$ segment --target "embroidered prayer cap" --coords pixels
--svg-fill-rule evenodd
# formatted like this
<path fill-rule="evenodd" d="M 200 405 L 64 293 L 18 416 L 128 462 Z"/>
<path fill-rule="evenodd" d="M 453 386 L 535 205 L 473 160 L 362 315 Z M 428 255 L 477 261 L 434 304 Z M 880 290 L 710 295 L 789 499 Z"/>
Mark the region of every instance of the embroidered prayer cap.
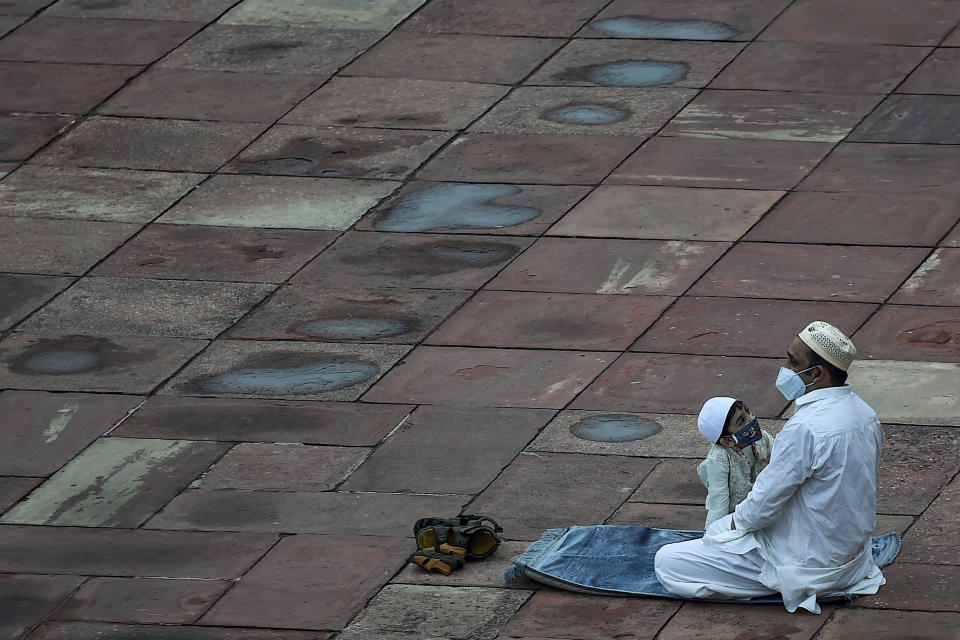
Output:
<path fill-rule="evenodd" d="M 729 412 L 736 399 L 728 397 L 713 397 L 705 402 L 698 416 L 698 426 L 699 430 L 704 437 L 712 443 L 716 443 L 722 435 L 725 423 Z"/>
<path fill-rule="evenodd" d="M 812 350 L 829 363 L 846 372 L 856 356 L 857 352 L 851 340 L 838 329 L 831 324 L 821 321 L 813 321 L 799 335 L 800 339 Z"/>

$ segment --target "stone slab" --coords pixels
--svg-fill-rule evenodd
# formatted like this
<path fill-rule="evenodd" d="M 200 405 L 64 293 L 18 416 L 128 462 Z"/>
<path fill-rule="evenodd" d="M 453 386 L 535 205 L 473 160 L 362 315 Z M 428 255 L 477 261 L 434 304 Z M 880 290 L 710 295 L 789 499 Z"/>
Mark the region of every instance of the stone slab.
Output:
<path fill-rule="evenodd" d="M 907 79 L 897 90 L 898 93 L 938 94 L 960 95 L 960 49 L 954 48 L 938 48 L 915 69 Z"/>
<path fill-rule="evenodd" d="M 851 46 L 844 43 L 752 42 L 709 86 L 715 89 L 739 89 L 851 93 L 856 92 L 887 93 L 896 88 L 899 84 L 930 51 L 919 47 L 871 45 Z"/>
<path fill-rule="evenodd" d="M 308 0 L 297 0 L 279 5 L 269 0 L 245 0 L 235 6 L 218 21 L 223 24 L 312 25 L 326 28 L 389 31 L 423 4 L 424 0 L 382 0 L 357 4 L 348 0 L 324 0 L 320 2 Z"/>
<path fill-rule="evenodd" d="M 148 20 L 169 20 L 174 16 L 178 21 L 205 22 L 217 17 L 235 1 L 233 0 L 194 0 L 186 6 L 177 0 L 121 0 L 117 2 L 92 2 L 88 0 L 60 0 L 46 10 L 43 15 L 63 17 L 135 19 Z"/>
<path fill-rule="evenodd" d="M 779 361 L 769 359 L 737 357 L 626 353 L 601 375 L 571 404 L 571 408 L 613 411 L 697 414 L 706 398 L 735 392 L 747 402 L 757 416 L 767 418 L 779 416 L 787 404 L 773 385 Z"/>
<path fill-rule="evenodd" d="M 736 241 L 745 233 L 785 194 L 781 191 L 769 191 L 621 185 L 600 185 L 550 229 L 548 235 L 587 237 L 621 237 L 659 239 Z"/>
<path fill-rule="evenodd" d="M 411 406 L 305 401 L 250 400 L 154 396 L 118 427 L 111 435 L 156 438 L 225 441 L 284 442 L 347 446 L 374 446 L 396 427 L 411 410 Z"/>
<path fill-rule="evenodd" d="M 17 639 L 22 637 L 33 627 L 40 622 L 82 583 L 85 578 L 73 576 L 23 575 L 9 574 L 1 574 L 0 579 L 0 601 L 3 605 L 3 616 L 0 620 L 0 634 L 7 638 Z"/>
<path fill-rule="evenodd" d="M 0 567 L 5 572 L 20 572 L 107 576 L 223 579 L 239 578 L 274 545 L 279 537 L 272 534 L 163 531 L 4 525 L 4 544 L 0 549 Z"/>
<path fill-rule="evenodd" d="M 46 113 L 85 113 L 96 106 L 143 68 L 138 66 L 57 64 L 14 62 L 2 62 L 0 66 L 0 84 L 6 88 L 0 98 L 0 108 L 4 111 L 16 111 Z"/>
<path fill-rule="evenodd" d="M 891 360 L 858 360 L 851 366 L 849 382 L 857 392 L 878 414 L 882 422 L 912 424 L 960 426 L 960 397 L 956 391 L 960 386 L 960 363 L 895 361 Z"/>
<path fill-rule="evenodd" d="M 264 124 L 212 122 L 163 119 L 123 118 L 97 116 L 86 120 L 35 159 L 38 164 L 130 169 L 209 172 L 215 171 L 264 130 Z"/>
<path fill-rule="evenodd" d="M 519 1 L 501 0 L 493 2 L 477 3 L 467 0 L 441 0 L 429 3 L 404 22 L 402 29 L 420 32 L 435 33 L 463 33 L 501 35 L 555 37 L 569 37 L 607 3 L 603 0 L 523 0 Z"/>
<path fill-rule="evenodd" d="M 447 494 L 476 494 L 483 490 L 496 476 L 524 447 L 554 414 L 547 410 L 495 409 L 427 406 L 419 408 L 353 472 L 340 488 L 346 491 Z M 443 456 L 436 455 L 436 442 L 445 442 Z"/>
<path fill-rule="evenodd" d="M 32 492 L 28 498 L 6 512 L 0 521 L 5 524 L 31 524 L 38 525 L 136 528 L 169 501 L 227 451 L 229 446 L 221 443 L 129 438 L 102 438 L 97 440 Z"/>
<path fill-rule="evenodd" d="M 208 282 L 185 280 L 165 280 L 133 278 L 83 278 L 22 324 L 21 330 L 41 334 L 62 334 L 73 332 L 102 336 L 128 336 L 214 338 L 268 295 L 275 288 L 268 284 Z"/>
<path fill-rule="evenodd" d="M 575 134 L 643 137 L 655 133 L 696 94 L 695 89 L 665 88 L 568 87 L 518 87 L 468 129 L 473 133 L 521 134 Z"/>
<path fill-rule="evenodd" d="M 177 374 L 161 392 L 166 395 L 214 396 L 304 400 L 355 400 L 400 359 L 411 348 L 405 345 L 327 344 L 297 343 L 282 341 L 246 341 L 222 340 L 216 342 L 198 358 Z"/>
<path fill-rule="evenodd" d="M 960 522 L 960 500 L 960 486 L 956 479 L 944 489 L 933 503 L 904 535 L 903 549 L 899 557 L 900 562 L 958 565 L 958 547 L 956 539 L 950 532 L 955 530 Z"/>
<path fill-rule="evenodd" d="M 816 244 L 836 243 L 840 244 L 934 246 L 956 221 L 958 215 L 954 207 L 955 197 L 944 190 L 906 193 L 850 193 L 791 192 L 754 226 L 746 236 L 748 240 L 776 242 L 800 242 Z"/>
<path fill-rule="evenodd" d="M 221 640 L 225 635 L 235 640 L 328 640 L 334 635 L 328 632 L 314 631 L 304 632 L 281 630 L 202 627 L 192 625 L 186 626 L 160 625 L 129 625 L 106 623 L 80 622 L 50 622 L 43 624 L 32 634 L 35 640 L 102 640 L 106 638 L 124 638 L 128 640 Z"/>
<path fill-rule="evenodd" d="M 460 81 L 508 85 L 518 83 L 561 46 L 565 41 L 558 39 L 460 34 L 423 34 L 406 31 L 395 31 L 375 45 L 342 71 L 341 75 Z"/>
<path fill-rule="evenodd" d="M 850 336 L 879 308 L 874 304 L 856 303 L 709 297 L 681 297 L 630 349 L 635 351 L 730 356 L 783 357 L 791 341 L 810 320 L 821 319 L 839 328 Z M 863 352 L 857 340 L 858 351 Z"/>
<path fill-rule="evenodd" d="M 229 175 L 216 175 L 172 208 L 158 220 L 163 223 L 212 225 L 216 226 L 340 230 L 347 229 L 366 212 L 395 190 L 399 183 L 390 181 L 294 178 L 285 176 Z"/>
<path fill-rule="evenodd" d="M 614 516 L 607 521 L 608 524 L 625 525 L 636 525 L 656 528 L 690 530 L 703 530 L 706 516 L 704 505 L 657 504 L 638 502 L 629 502 L 621 507 Z"/>
<path fill-rule="evenodd" d="M 31 20 L 0 42 L 0 58 L 7 60 L 50 62 L 135 65 L 148 65 L 174 48 L 201 28 L 203 24 L 191 22 L 98 19 L 90 18 L 81 20 L 40 16 Z"/>
<path fill-rule="evenodd" d="M 661 460 L 651 473 L 645 477 L 639 487 L 629 498 L 630 502 L 691 505 L 696 506 L 704 504 L 707 493 L 697 474 L 697 467 L 703 459 L 677 459 Z"/>
<path fill-rule="evenodd" d="M 821 615 L 800 614 L 787 612 L 780 604 L 759 605 L 749 604 L 685 602 L 680 610 L 660 632 L 657 640 L 690 640 L 694 639 L 729 640 L 759 640 L 765 638 L 774 638 L 785 640 L 808 640 L 817 636 L 818 630 L 837 608 L 834 604 L 821 604 Z"/>
<path fill-rule="evenodd" d="M 506 541 L 502 542 L 495 552 L 480 562 L 468 562 L 460 569 L 447 576 L 434 572 L 428 572 L 409 562 L 390 582 L 390 584 L 417 584 L 454 587 L 484 587 L 535 590 L 543 587 L 543 585 L 523 577 L 505 584 L 501 575 L 511 566 L 514 559 L 527 549 L 529 541 Z"/>
<path fill-rule="evenodd" d="M 596 39 L 576 38 L 569 42 L 534 73 L 525 83 L 529 85 L 562 86 L 666 86 L 701 88 L 709 84 L 713 77 L 744 48 L 742 43 L 653 40 Z"/>
<path fill-rule="evenodd" d="M 675 299 L 667 296 L 609 296 L 594 294 L 538 293 L 481 291 L 426 339 L 425 344 L 485 347 L 506 347 L 624 351 Z"/>
<path fill-rule="evenodd" d="M 652 640 L 680 607 L 681 603 L 673 600 L 589 595 L 570 593 L 557 590 L 543 590 L 535 593 L 521 611 L 511 618 L 501 633 L 505 636 L 531 638 L 535 637 L 628 638 L 632 640 Z"/>
<path fill-rule="evenodd" d="M 955 96 L 923 95 L 893 95 L 886 98 L 882 104 L 854 130 L 849 137 L 850 141 L 929 144 L 960 144 L 960 127 L 957 123 L 960 118 L 960 97 Z"/>
<path fill-rule="evenodd" d="M 33 218 L 0 217 L 0 237 L 8 239 L 6 245 L 7 249 L 0 257 L 0 271 L 56 275 L 82 275 L 139 230 L 141 225 L 135 224 L 78 220 L 56 220 Z"/>
<path fill-rule="evenodd" d="M 0 387 L 11 389 L 147 394 L 175 372 L 207 345 L 206 341 L 172 338 L 99 337 L 78 335 L 51 336 L 19 333 L 0 341 Z"/>
<path fill-rule="evenodd" d="M 319 536 L 299 535 L 284 538 L 232 589 L 201 620 L 201 624 L 210 625 L 277 627 L 292 629 L 342 629 L 405 561 L 410 549 L 410 540 L 398 538 Z M 296 585 L 297 598 L 287 598 L 291 585 Z M 371 572 L 370 567 L 381 568 Z"/>
<path fill-rule="evenodd" d="M 960 566 L 895 563 L 882 571 L 888 583 L 875 595 L 869 595 L 857 599 L 858 606 L 877 609 L 889 609 L 919 611 L 942 611 L 959 612 L 960 606 L 956 597 L 956 586 L 960 580 Z"/>
<path fill-rule="evenodd" d="M 878 536 L 888 532 L 895 531 L 901 534 L 905 533 L 907 529 L 913 525 L 915 519 L 911 516 L 899 515 L 891 515 L 877 514 L 877 525 L 872 535 Z"/>
<path fill-rule="evenodd" d="M 629 154 L 640 145 L 643 139 L 639 137 L 624 136 L 541 134 L 466 134 L 458 137 L 420 170 L 416 177 L 425 180 L 569 185 L 574 184 L 594 185 L 599 183 Z"/>
<path fill-rule="evenodd" d="M 137 223 L 148 223 L 201 181 L 204 176 L 197 174 L 74 168 L 25 165 L 0 182 L 0 216 L 58 218 Z"/>
<path fill-rule="evenodd" d="M 955 428 L 891 425 L 884 426 L 885 435 L 878 480 L 878 500 L 877 509 L 878 513 L 920 515 L 937 496 L 940 491 L 950 480 L 960 462 L 959 448 L 960 436 Z"/>
<path fill-rule="evenodd" d="M 841 609 L 825 624 L 819 636 L 820 640 L 842 640 L 853 637 L 868 637 L 874 640 L 895 640 L 913 635 L 922 629 L 923 637 L 932 640 L 949 640 L 955 636 L 957 627 L 960 623 L 960 614 L 945 612 L 934 612 L 857 609 Z"/>
<path fill-rule="evenodd" d="M 200 478 L 193 483 L 194 487 L 206 490 L 229 489 L 246 489 L 268 491 L 332 491 L 361 464 L 371 451 L 367 448 L 353 447 L 321 446 L 296 444 L 239 443 L 235 446 Z"/>
<path fill-rule="evenodd" d="M 290 280 L 295 284 L 311 284 L 332 288 L 353 287 L 360 290 L 371 290 L 384 288 L 475 289 L 481 286 L 531 244 L 531 239 L 508 237 L 491 237 L 478 235 L 443 235 L 435 234 L 348 232 Z"/>
<path fill-rule="evenodd" d="M 800 191 L 828 191 L 882 193 L 896 192 L 905 193 L 955 187 L 955 177 L 960 170 L 960 158 L 953 148 L 943 145 L 886 144 L 882 143 L 851 143 L 839 144 L 825 160 L 796 188 Z"/>
<path fill-rule="evenodd" d="M 488 284 L 487 289 L 553 292 L 646 295 L 681 295 L 729 247 L 728 243 L 717 242 L 713 243 L 673 241 L 561 238 L 542 238 Z"/>
<path fill-rule="evenodd" d="M 0 331 L 12 328 L 21 320 L 39 308 L 51 298 L 75 281 L 74 278 L 34 275 L 0 274 Z"/>
<path fill-rule="evenodd" d="M 14 477 L 0 476 L 0 514 L 15 504 L 42 482 L 43 478 Z"/>
<path fill-rule="evenodd" d="M 216 227 L 199 225 L 150 224 L 133 239 L 122 246 L 90 273 L 95 276 L 108 276 L 184 280 L 212 280 L 238 282 L 279 283 L 287 279 L 336 239 L 339 233 L 332 231 Z"/>
<path fill-rule="evenodd" d="M 109 115 L 202 120 L 273 123 L 321 84 L 325 77 L 257 72 L 227 72 L 152 68 L 139 76 L 97 109 L 98 113 Z"/>
<path fill-rule="evenodd" d="M 418 347 L 403 360 L 403 365 L 396 368 L 364 395 L 364 401 L 428 404 L 452 404 L 468 406 L 487 406 L 541 408 L 561 408 L 588 385 L 613 359 L 612 354 L 569 351 L 459 348 L 455 347 Z"/>
<path fill-rule="evenodd" d="M 54 138 L 68 129 L 74 121 L 73 116 L 49 115 L 26 115 L 14 114 L 0 116 L 0 161 L 18 161 L 25 160 L 47 144 Z"/>
<path fill-rule="evenodd" d="M 137 578 L 92 577 L 50 616 L 50 620 L 105 621 L 119 623 L 186 624 L 193 623 L 214 604 L 217 600 L 233 583 L 228 581 Z"/>
<path fill-rule="evenodd" d="M 884 302 L 927 255 L 929 249 L 898 247 L 787 244 L 743 242 L 732 249 L 688 292 L 693 295 L 727 296 L 861 302 Z"/>
<path fill-rule="evenodd" d="M 509 91 L 505 86 L 451 81 L 356 77 L 334 77 L 302 102 L 280 121 L 285 124 L 343 126 L 361 125 L 374 127 L 406 129 L 456 130 L 466 127 Z"/>
<path fill-rule="evenodd" d="M 767 140 L 787 142 L 834 143 L 844 138 L 881 99 L 880 95 L 854 94 L 804 93 L 793 91 L 705 90 L 668 123 L 663 134 L 704 138 L 721 138 Z"/>
<path fill-rule="evenodd" d="M 446 142 L 452 134 L 445 132 L 415 131 L 387 129 L 301 126 L 297 125 L 276 125 L 224 167 L 223 172 L 231 173 L 350 178 L 403 179 L 414 171 Z"/>
<path fill-rule="evenodd" d="M 960 322 L 955 308 L 947 307 L 884 305 L 869 321 L 852 336 L 862 357 L 889 360 L 905 360 L 925 362 L 960 362 Z"/>
<path fill-rule="evenodd" d="M 944 306 L 960 306 L 960 288 L 956 280 L 957 269 L 960 265 L 960 248 L 936 248 L 889 300 L 893 303 Z"/>
<path fill-rule="evenodd" d="M 625 501 L 640 482 L 656 464 L 656 460 L 616 456 L 598 456 L 554 453 L 522 453 L 506 468 L 490 486 L 465 508 L 467 513 L 498 513 L 497 521 L 504 527 L 504 537 L 516 540 L 536 540 L 548 528 L 595 524 L 605 521 Z"/>
<path fill-rule="evenodd" d="M 54 393 L 9 390 L 0 393 L 0 410 L 6 418 L 7 426 L 0 434 L 0 474 L 29 476 L 47 476 L 55 472 L 100 436 L 106 433 L 143 401 L 142 397 L 98 394 Z"/>
<path fill-rule="evenodd" d="M 0 10 L 4 16 L 23 16 L 27 17 L 31 16 L 48 4 L 47 0 L 7 0 Z"/>
<path fill-rule="evenodd" d="M 12 16 L 2 15 L 0 18 L 0 35 L 5 35 L 20 25 L 27 20 L 29 16 Z"/>
<path fill-rule="evenodd" d="M 802 180 L 830 151 L 831 146 L 827 143 L 772 140 L 752 140 L 661 136 L 650 139 L 611 174 L 605 182 L 611 184 L 637 184 L 685 187 L 704 187 L 776 190 L 789 190 Z"/>

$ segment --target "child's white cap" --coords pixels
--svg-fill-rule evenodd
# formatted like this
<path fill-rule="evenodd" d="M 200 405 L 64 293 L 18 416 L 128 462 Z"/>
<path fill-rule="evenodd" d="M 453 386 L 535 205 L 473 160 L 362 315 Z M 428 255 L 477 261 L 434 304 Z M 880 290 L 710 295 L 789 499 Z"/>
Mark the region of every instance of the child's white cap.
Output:
<path fill-rule="evenodd" d="M 705 402 L 698 416 L 698 426 L 699 430 L 704 437 L 712 443 L 716 443 L 722 435 L 726 419 L 731 407 L 737 400 L 730 397 L 713 397 Z"/>

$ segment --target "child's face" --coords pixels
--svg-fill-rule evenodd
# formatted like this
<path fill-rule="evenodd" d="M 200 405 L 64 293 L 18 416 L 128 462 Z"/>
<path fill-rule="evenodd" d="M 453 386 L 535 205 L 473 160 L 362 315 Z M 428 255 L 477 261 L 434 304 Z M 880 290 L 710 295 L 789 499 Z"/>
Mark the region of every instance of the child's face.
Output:
<path fill-rule="evenodd" d="M 750 410 L 744 403 L 737 401 L 734 406 L 733 412 L 724 429 L 724 434 L 719 443 L 724 446 L 740 449 L 743 446 L 738 445 L 731 435 L 739 430 L 755 417 Z"/>

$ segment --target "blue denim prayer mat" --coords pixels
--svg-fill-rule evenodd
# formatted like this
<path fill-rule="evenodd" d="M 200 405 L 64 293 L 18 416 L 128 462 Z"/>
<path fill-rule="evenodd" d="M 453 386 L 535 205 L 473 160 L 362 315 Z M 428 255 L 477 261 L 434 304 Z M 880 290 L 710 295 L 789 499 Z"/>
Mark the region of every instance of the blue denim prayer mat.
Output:
<path fill-rule="evenodd" d="M 669 530 L 629 525 L 593 525 L 547 530 L 540 539 L 530 545 L 503 575 L 505 581 L 523 577 L 565 590 L 598 595 L 639 595 L 682 599 L 664 588 L 657 580 L 654 569 L 654 558 L 658 549 L 664 545 L 703 537 L 704 531 Z M 872 549 L 875 564 L 880 567 L 890 564 L 900 551 L 900 533 L 893 532 L 872 538 Z M 819 602 L 838 599 L 854 599 L 849 593 L 837 592 L 817 597 Z M 751 603 L 782 603 L 778 594 L 750 599 Z"/>

